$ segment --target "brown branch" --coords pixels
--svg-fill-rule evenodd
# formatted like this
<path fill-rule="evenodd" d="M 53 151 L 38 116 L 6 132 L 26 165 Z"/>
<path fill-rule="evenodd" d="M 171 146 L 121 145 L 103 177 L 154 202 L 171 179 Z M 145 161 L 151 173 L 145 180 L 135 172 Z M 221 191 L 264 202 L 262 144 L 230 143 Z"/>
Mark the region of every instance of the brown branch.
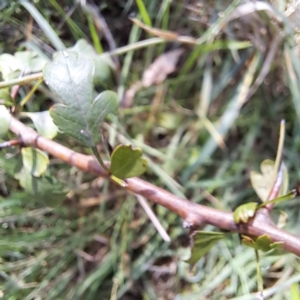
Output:
<path fill-rule="evenodd" d="M 155 186 L 139 178 L 131 178 L 126 180 L 127 185 L 126 189 L 138 194 L 167 208 L 182 217 L 186 227 L 193 226 L 201 226 L 204 224 L 210 224 L 225 230 L 253 236 L 257 237 L 266 233 L 273 242 L 283 242 L 285 250 L 300 256 L 300 238 L 276 227 L 269 219 L 265 208 L 260 210 L 252 221 L 246 224 L 239 225 L 235 224 L 232 213 L 222 211 L 194 203 L 182 198 L 178 197 L 163 189 Z M 44 151 L 61 160 L 86 172 L 94 173 L 94 175 L 108 178 L 107 174 L 99 164 L 93 157 L 77 153 L 53 141 L 40 136 L 32 129 L 28 127 L 13 117 L 11 118 L 10 130 L 22 138 L 24 146 L 32 146 Z"/>

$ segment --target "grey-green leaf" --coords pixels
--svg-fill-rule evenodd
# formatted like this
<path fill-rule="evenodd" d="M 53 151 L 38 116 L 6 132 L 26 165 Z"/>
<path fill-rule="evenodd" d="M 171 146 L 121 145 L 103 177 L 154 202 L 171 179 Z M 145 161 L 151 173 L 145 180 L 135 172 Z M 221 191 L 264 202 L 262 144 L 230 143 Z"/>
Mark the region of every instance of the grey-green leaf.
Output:
<path fill-rule="evenodd" d="M 95 62 L 95 71 L 93 75 L 94 77 L 94 84 L 104 86 L 107 85 L 112 85 L 113 83 L 112 79 L 113 71 L 115 67 L 111 57 L 105 54 L 98 54 L 92 46 L 84 39 L 80 39 L 70 50 L 75 51 L 81 57 L 91 59 Z"/>
<path fill-rule="evenodd" d="M 49 112 L 50 111 L 41 111 L 43 112 L 29 113 L 25 112 L 21 114 L 28 117 L 32 120 L 36 129 L 39 134 L 40 135 L 50 139 L 52 139 L 57 135 L 58 131 L 57 126 L 54 124 Z"/>
<path fill-rule="evenodd" d="M 47 60 L 39 55 L 34 51 L 21 51 L 14 54 L 14 55 L 4 53 L 4 54 L 0 55 L 0 71 L 4 80 L 8 80 L 13 78 L 17 78 L 22 71 L 25 75 L 26 74 L 38 72 L 42 70 L 47 62 Z"/>
<path fill-rule="evenodd" d="M 68 52 L 64 51 L 56 54 L 53 62 L 47 64 L 44 70 L 44 77 L 45 81 L 50 87 L 62 100 L 62 104 L 57 104 L 51 109 L 50 113 L 54 122 L 61 131 L 79 140 L 87 146 L 92 147 L 96 145 L 100 140 L 100 124 L 109 113 L 117 114 L 118 107 L 117 94 L 112 91 L 105 91 L 101 93 L 95 98 L 94 93 L 93 81 L 94 63 L 92 60 L 82 58 L 73 52 Z"/>

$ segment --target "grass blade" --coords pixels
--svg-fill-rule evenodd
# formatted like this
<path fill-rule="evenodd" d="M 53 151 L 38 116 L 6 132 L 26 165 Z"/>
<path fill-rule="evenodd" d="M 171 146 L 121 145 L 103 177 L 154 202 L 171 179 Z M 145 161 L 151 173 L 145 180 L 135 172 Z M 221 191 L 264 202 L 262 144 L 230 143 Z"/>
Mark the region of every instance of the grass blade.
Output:
<path fill-rule="evenodd" d="M 152 26 L 152 23 L 150 17 L 146 8 L 144 4 L 143 0 L 136 0 L 136 3 L 137 5 L 142 18 L 145 24 L 149 26 Z"/>
<path fill-rule="evenodd" d="M 42 15 L 34 6 L 34 5 L 29 2 L 25 0 L 20 0 L 20 4 L 24 6 L 26 9 L 32 16 L 39 25 L 49 40 L 57 50 L 64 50 L 65 46 L 56 33 L 47 21 Z"/>
<path fill-rule="evenodd" d="M 224 137 L 228 132 L 231 127 L 238 116 L 241 108 L 245 102 L 246 97 L 251 84 L 255 73 L 259 64 L 260 59 L 257 53 L 253 58 L 251 62 L 248 70 L 244 77 L 239 85 L 235 94 L 228 105 L 227 109 L 223 115 L 220 119 L 216 128 L 220 136 Z M 186 169 L 183 173 L 182 177 L 183 183 L 187 182 L 194 171 L 202 165 L 216 149 L 218 145 L 214 138 L 212 136 L 206 143 L 203 147 L 201 153 L 194 164 Z"/>

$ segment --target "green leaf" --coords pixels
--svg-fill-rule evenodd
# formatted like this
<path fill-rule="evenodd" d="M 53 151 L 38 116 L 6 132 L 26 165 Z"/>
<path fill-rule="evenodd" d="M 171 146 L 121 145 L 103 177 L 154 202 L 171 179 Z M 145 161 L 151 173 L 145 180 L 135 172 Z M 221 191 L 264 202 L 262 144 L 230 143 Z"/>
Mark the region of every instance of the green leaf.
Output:
<path fill-rule="evenodd" d="M 255 239 L 252 238 L 248 236 L 242 235 L 242 244 L 249 247 L 253 248 L 257 250 L 260 250 L 264 252 L 268 252 L 272 250 L 272 254 L 274 254 L 275 250 L 279 253 L 278 251 L 282 251 L 283 249 L 283 242 L 276 242 L 272 243 L 269 236 L 266 234 L 264 234 Z"/>
<path fill-rule="evenodd" d="M 54 207 L 59 205 L 65 199 L 68 192 L 64 187 L 62 183 L 58 182 L 56 178 L 48 176 L 35 177 L 24 168 L 23 168 L 19 174 L 18 178 L 21 186 L 24 188 L 26 192 L 33 196 L 34 200 L 43 204 L 50 207 Z"/>
<path fill-rule="evenodd" d="M 255 214 L 257 209 L 258 203 L 254 202 L 250 202 L 245 204 L 244 204 L 236 208 L 233 214 L 235 223 L 247 223 L 249 219 L 250 218 L 254 217 Z"/>
<path fill-rule="evenodd" d="M 209 252 L 212 247 L 219 241 L 224 238 L 232 234 L 217 232 L 212 232 L 198 231 L 192 236 L 193 240 L 193 243 L 191 251 L 191 257 L 185 262 L 192 264 L 196 263 L 199 259 Z"/>
<path fill-rule="evenodd" d="M 265 234 L 260 236 L 256 239 L 256 241 L 257 249 L 266 252 L 270 250 L 271 250 L 271 241 L 269 236 Z"/>
<path fill-rule="evenodd" d="M 93 60 L 95 64 L 95 69 L 93 77 L 95 85 L 99 85 L 104 86 L 113 84 L 112 77 L 113 73 L 113 69 L 115 68 L 114 64 L 110 56 L 104 55 L 99 55 L 91 45 L 84 39 L 80 39 L 70 50 L 76 52 L 78 55 L 80 57 Z"/>
<path fill-rule="evenodd" d="M 57 104 L 51 109 L 50 113 L 54 122 L 61 131 L 77 139 L 89 147 L 95 146 L 99 141 L 101 136 L 99 131 L 101 123 L 109 113 L 117 113 L 118 106 L 117 95 L 114 91 L 104 91 L 94 98 L 93 79 L 94 64 L 92 60 L 83 59 L 73 52 L 64 52 L 56 54 L 54 61 L 46 65 L 44 72 L 44 77 L 45 81 L 50 87 L 62 100 L 63 104 Z"/>
<path fill-rule="evenodd" d="M 39 54 L 33 51 L 19 51 L 21 52 L 16 52 L 14 55 L 16 59 L 19 64 L 19 70 L 23 71 L 23 69 L 26 73 L 34 73 L 42 71 L 45 66 L 46 63 L 48 62 L 46 58 L 43 57 L 38 55 Z"/>
<path fill-rule="evenodd" d="M 267 200 L 268 195 L 273 176 L 274 170 L 274 162 L 270 160 L 265 160 L 260 164 L 261 173 L 260 173 L 253 171 L 250 174 L 250 178 L 252 186 L 255 191 L 259 197 L 263 202 Z"/>
<path fill-rule="evenodd" d="M 13 55 L 4 53 L 5 54 L 0 55 L 0 71 L 4 80 L 7 80 L 18 77 L 19 76 L 21 67 L 20 68 L 19 63 Z"/>
<path fill-rule="evenodd" d="M 263 203 L 264 204 L 259 205 L 259 209 L 261 207 L 264 207 L 268 205 L 269 204 L 274 204 L 286 201 L 291 199 L 295 199 L 294 198 L 299 195 L 298 194 L 297 190 L 293 190 L 291 191 L 287 194 L 283 196 L 279 197 L 276 198 Z"/>
<path fill-rule="evenodd" d="M 4 152 L 0 152 L 0 170 L 4 172 L 17 179 L 16 175 L 19 173 L 23 166 L 22 159 L 21 155 L 11 156 L 12 157 L 7 157 Z"/>
<path fill-rule="evenodd" d="M 2 88 L 4 89 L 0 89 L 0 103 L 1 103 L 7 106 L 13 106 L 15 105 L 13 100 L 10 94 L 10 89 L 8 88 Z"/>
<path fill-rule="evenodd" d="M 35 149 L 30 147 L 26 147 L 21 149 L 22 155 L 23 165 L 26 170 L 36 177 L 39 177 L 46 172 L 49 161 L 48 157 L 45 153 L 38 149 Z"/>
<path fill-rule="evenodd" d="M 274 175 L 275 165 L 274 161 L 267 159 L 262 162 L 260 167 L 261 171 L 261 173 L 260 173 L 253 171 L 250 174 L 250 178 L 252 186 L 255 191 L 261 200 L 264 202 L 266 201 L 271 187 L 273 175 Z M 287 170 L 285 166 L 282 167 L 284 167 L 283 176 L 284 176 L 278 196 L 281 196 L 286 194 L 288 190 L 288 174 Z"/>
<path fill-rule="evenodd" d="M 250 247 L 256 249 L 257 249 L 256 243 L 255 242 L 252 238 L 248 236 L 242 235 L 242 244 L 245 246 Z"/>
<path fill-rule="evenodd" d="M 138 176 L 144 173 L 147 169 L 148 163 L 146 159 L 142 156 L 143 154 L 141 148 L 134 148 L 130 145 L 118 145 L 114 150 L 111 157 L 111 161 L 110 170 L 111 174 L 118 178 L 123 179 Z"/>
<path fill-rule="evenodd" d="M 10 112 L 7 109 L 4 105 L 0 105 L 0 137 L 4 135 L 8 132 L 10 124 L 11 116 Z"/>
<path fill-rule="evenodd" d="M 58 129 L 54 123 L 50 115 L 49 111 L 42 111 L 44 112 L 28 113 L 26 112 L 22 113 L 22 116 L 26 116 L 30 118 L 34 124 L 35 127 L 39 135 L 43 136 L 47 138 L 52 139 L 57 135 L 58 131 Z"/>
<path fill-rule="evenodd" d="M 0 71 L 4 80 L 9 80 L 17 77 L 22 73 L 26 74 L 38 72 L 42 70 L 47 62 L 46 59 L 40 56 L 34 51 L 21 51 L 14 54 L 14 55 L 4 53 L 4 54 L 0 55 Z"/>

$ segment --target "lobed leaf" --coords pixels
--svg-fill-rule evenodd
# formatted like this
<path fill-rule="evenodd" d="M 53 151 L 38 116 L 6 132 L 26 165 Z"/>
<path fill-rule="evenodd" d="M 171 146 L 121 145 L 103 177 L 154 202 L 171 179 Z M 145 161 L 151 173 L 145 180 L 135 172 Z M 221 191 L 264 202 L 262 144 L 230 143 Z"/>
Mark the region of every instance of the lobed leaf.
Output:
<path fill-rule="evenodd" d="M 21 115 L 29 117 L 32 121 L 33 122 L 36 129 L 39 134 L 40 135 L 50 139 L 52 139 L 57 135 L 58 131 L 58 127 L 54 124 L 49 112 L 50 111 L 41 111 L 43 112 L 29 113 L 25 112 Z"/>
<path fill-rule="evenodd" d="M 16 176 L 23 166 L 22 159 L 21 155 L 19 155 L 8 157 L 4 154 L 6 153 L 2 151 L 0 153 L 0 170 L 5 173 L 9 174 L 12 177 L 16 177 L 14 178 L 18 179 Z"/>
<path fill-rule="evenodd" d="M 266 234 L 264 234 L 255 239 L 252 238 L 248 236 L 242 235 L 242 244 L 249 247 L 253 248 L 257 250 L 260 250 L 264 252 L 268 252 L 272 250 L 273 250 L 272 253 L 273 254 L 281 253 L 283 250 L 283 242 L 276 242 L 272 243 L 270 237 Z"/>
<path fill-rule="evenodd" d="M 58 182 L 55 177 L 45 176 L 39 177 L 35 177 L 24 167 L 18 175 L 18 177 L 20 184 L 28 194 L 32 195 L 35 199 L 37 201 L 47 206 L 52 207 L 58 206 L 66 197 L 67 191 L 62 183 Z"/>
<path fill-rule="evenodd" d="M 244 204 L 236 208 L 233 214 L 235 223 L 247 223 L 249 219 L 250 218 L 254 217 L 255 214 L 257 209 L 258 203 L 254 202 L 250 202 L 245 204 Z"/>
<path fill-rule="evenodd" d="M 260 173 L 253 171 L 250 174 L 250 178 L 252 186 L 255 191 L 259 197 L 262 201 L 266 201 L 267 199 L 271 184 L 274 171 L 274 162 L 268 159 L 262 162 L 260 166 L 261 172 L 262 173 Z"/>
<path fill-rule="evenodd" d="M 49 161 L 48 157 L 45 153 L 38 149 L 35 149 L 31 147 L 24 147 L 26 148 L 22 148 L 21 153 L 22 151 L 22 159 L 24 168 L 34 176 L 39 177 L 46 172 Z"/>
<path fill-rule="evenodd" d="M 76 52 L 78 55 L 80 57 L 93 60 L 95 67 L 93 78 L 94 84 L 104 86 L 113 84 L 112 79 L 113 75 L 113 71 L 115 67 L 113 62 L 110 56 L 99 55 L 91 45 L 84 39 L 80 39 L 70 50 Z"/>
<path fill-rule="evenodd" d="M 140 148 L 134 148 L 130 145 L 118 145 L 114 150 L 111 156 L 111 161 L 110 170 L 111 174 L 118 178 L 123 179 L 138 176 L 144 173 L 147 169 L 148 163 L 146 159 L 142 157 L 143 153 Z"/>
<path fill-rule="evenodd" d="M 9 80 L 15 78 L 17 78 L 22 71 L 25 75 L 26 74 L 38 72 L 42 70 L 47 62 L 47 60 L 39 55 L 34 51 L 19 51 L 13 55 L 5 53 L 0 56 L 0 71 L 4 80 Z"/>
<path fill-rule="evenodd" d="M 268 198 L 272 182 L 272 180 L 275 168 L 275 162 L 271 160 L 267 159 L 262 162 L 260 166 L 261 172 L 262 173 L 260 173 L 253 171 L 250 174 L 250 178 L 252 186 L 259 198 L 264 202 L 268 200 L 267 198 Z M 278 196 L 280 197 L 281 196 L 286 194 L 288 190 L 288 174 L 287 170 L 285 166 L 283 166 L 283 179 Z"/>
<path fill-rule="evenodd" d="M 232 234 L 217 232 L 210 232 L 200 231 L 198 232 L 197 232 L 192 236 L 193 240 L 193 245 L 191 251 L 191 257 L 185 262 L 192 264 L 196 263 L 199 259 L 209 252 L 212 247 L 219 241 L 228 236 Z"/>
<path fill-rule="evenodd" d="M 11 98 L 10 89 L 8 88 L 2 88 L 4 89 L 0 89 L 0 102 L 7 106 L 14 106 L 15 104 L 12 97 Z"/>
<path fill-rule="evenodd" d="M 101 122 L 105 119 L 108 114 L 112 113 L 116 114 L 118 107 L 117 94 L 112 91 L 104 91 L 95 97 L 94 93 L 93 80 L 94 65 L 93 61 L 80 57 L 75 52 L 68 52 L 64 51 L 56 54 L 53 62 L 47 64 L 44 70 L 44 77 L 45 81 L 49 86 L 62 100 L 62 104 L 57 104 L 51 109 L 50 113 L 54 122 L 61 131 L 77 139 L 87 146 L 92 147 L 96 145 L 99 141 L 101 136 L 99 132 Z"/>

